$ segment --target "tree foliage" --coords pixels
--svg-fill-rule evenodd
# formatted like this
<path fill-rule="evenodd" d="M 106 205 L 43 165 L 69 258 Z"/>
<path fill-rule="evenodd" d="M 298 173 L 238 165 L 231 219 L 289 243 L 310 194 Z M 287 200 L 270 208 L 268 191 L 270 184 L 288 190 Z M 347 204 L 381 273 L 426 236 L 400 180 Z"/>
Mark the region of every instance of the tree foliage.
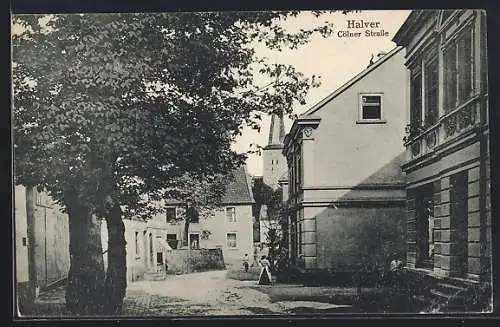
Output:
<path fill-rule="evenodd" d="M 175 181 L 187 172 L 196 179 L 225 173 L 243 162 L 245 156 L 231 151 L 230 145 L 240 133 L 243 124 L 258 126 L 260 112 L 282 111 L 290 114 L 295 103 L 303 103 L 308 90 L 318 84 L 316 77 L 306 77 L 291 66 L 267 63 L 263 58 L 257 58 L 251 44 L 257 38 L 272 48 L 294 47 L 305 43 L 314 32 L 327 36 L 332 31 L 328 24 L 311 30 L 290 34 L 283 30 L 277 22 L 298 12 L 251 12 L 219 13 L 108 14 L 74 14 L 51 16 L 23 15 L 14 17 L 14 22 L 25 27 L 24 32 L 13 37 L 14 133 L 17 180 L 22 184 L 43 186 L 58 200 L 64 200 L 64 190 L 84 183 L 86 201 L 95 205 L 96 212 L 103 209 L 99 199 L 103 169 L 110 169 L 119 189 L 119 202 L 131 211 L 148 207 L 139 198 L 145 193 L 154 198 L 165 197 L 165 190 L 175 188 Z M 274 83 L 263 90 L 254 82 L 257 74 L 267 75 Z"/>
<path fill-rule="evenodd" d="M 309 89 L 318 85 L 317 76 L 306 77 L 292 66 L 277 63 L 271 64 L 263 58 L 258 58 L 252 45 L 257 39 L 274 49 L 293 48 L 306 43 L 313 34 L 329 35 L 333 30 L 330 24 L 318 24 L 317 28 L 290 33 L 280 26 L 280 21 L 295 16 L 299 12 L 211 12 L 204 13 L 18 15 L 13 18 L 14 25 L 24 27 L 12 37 L 14 106 L 13 111 L 15 177 L 16 183 L 44 189 L 69 212 L 70 221 L 86 221 L 87 232 L 92 229 L 90 216 L 106 217 L 109 237 L 108 270 L 102 298 L 109 302 L 112 312 L 119 312 L 125 291 L 125 257 L 123 216 L 141 216 L 147 218 L 160 209 L 151 204 L 163 198 L 174 198 L 195 203 L 207 203 L 214 200 L 201 190 L 208 188 L 217 193 L 217 180 L 243 163 L 246 155 L 232 151 L 231 146 L 245 124 L 258 129 L 261 113 L 290 113 L 295 104 L 304 102 Z M 91 288 L 97 295 L 101 284 L 90 273 L 89 264 L 93 259 L 82 252 L 87 239 L 83 238 L 72 249 L 71 285 L 76 285 L 70 296 L 78 306 L 79 300 L 75 298 L 82 289 Z M 257 83 L 257 76 L 267 76 L 269 84 L 264 86 Z M 79 230 L 72 228 L 69 241 L 77 241 Z M 95 299 L 90 293 L 86 301 L 91 304 Z"/>

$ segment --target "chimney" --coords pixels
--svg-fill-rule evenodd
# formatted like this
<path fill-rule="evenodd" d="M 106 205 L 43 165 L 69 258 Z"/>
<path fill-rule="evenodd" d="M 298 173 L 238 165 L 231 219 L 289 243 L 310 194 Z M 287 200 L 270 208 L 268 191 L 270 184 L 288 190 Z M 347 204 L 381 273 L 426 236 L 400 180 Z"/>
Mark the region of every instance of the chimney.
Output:
<path fill-rule="evenodd" d="M 372 52 L 371 56 L 368 66 L 368 67 L 372 65 L 374 62 L 374 56 Z"/>

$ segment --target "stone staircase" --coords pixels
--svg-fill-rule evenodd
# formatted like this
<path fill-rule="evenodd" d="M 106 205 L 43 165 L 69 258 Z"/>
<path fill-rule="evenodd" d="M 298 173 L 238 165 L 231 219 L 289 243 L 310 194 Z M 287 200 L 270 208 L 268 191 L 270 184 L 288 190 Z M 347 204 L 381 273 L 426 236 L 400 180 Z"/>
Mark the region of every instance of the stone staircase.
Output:
<path fill-rule="evenodd" d="M 166 273 L 164 269 L 158 267 L 157 269 L 156 267 L 146 271 L 144 274 L 144 280 L 151 281 L 161 281 L 166 279 Z"/>
<path fill-rule="evenodd" d="M 417 294 L 413 296 L 415 303 L 426 312 L 441 313 L 456 313 L 479 312 L 483 309 L 480 303 L 475 302 L 480 291 L 479 286 L 461 282 L 460 280 L 448 279 L 440 279 L 430 283 L 426 291 L 422 294 Z"/>
<path fill-rule="evenodd" d="M 436 310 L 439 312 L 466 312 L 467 310 L 466 303 L 467 305 L 467 288 L 463 285 L 458 285 L 447 282 L 438 282 L 429 291 L 432 298 L 436 304 Z"/>

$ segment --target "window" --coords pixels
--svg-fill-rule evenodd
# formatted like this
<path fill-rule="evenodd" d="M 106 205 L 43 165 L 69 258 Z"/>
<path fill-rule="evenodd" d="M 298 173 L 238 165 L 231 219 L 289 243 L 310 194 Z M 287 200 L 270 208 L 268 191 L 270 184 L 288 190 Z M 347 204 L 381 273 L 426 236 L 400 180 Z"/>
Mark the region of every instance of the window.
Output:
<path fill-rule="evenodd" d="M 177 249 L 178 245 L 177 236 L 176 234 L 167 234 L 166 239 L 167 237 L 167 242 L 172 249 Z"/>
<path fill-rule="evenodd" d="M 139 256 L 139 240 L 138 238 L 139 232 L 135 232 L 135 252 L 136 256 Z"/>
<path fill-rule="evenodd" d="M 301 154 L 299 150 L 296 154 L 297 156 L 297 185 L 299 189 L 302 185 L 302 167 Z"/>
<path fill-rule="evenodd" d="M 227 207 L 226 210 L 226 217 L 228 222 L 236 222 L 235 211 L 235 207 Z"/>
<path fill-rule="evenodd" d="M 36 205 L 41 206 L 49 207 L 51 206 L 50 199 L 48 195 L 48 194 L 43 191 L 39 192 L 40 191 L 35 190 L 35 201 Z"/>
<path fill-rule="evenodd" d="M 415 73 L 410 82 L 410 124 L 413 126 L 420 126 L 421 122 L 422 94 L 422 81 L 420 73 Z"/>
<path fill-rule="evenodd" d="M 44 203 L 43 198 L 43 194 L 40 192 L 36 191 L 36 204 L 39 205 L 43 205 Z"/>
<path fill-rule="evenodd" d="M 446 47 L 443 52 L 444 70 L 444 111 L 449 112 L 472 97 L 473 89 L 473 76 L 472 72 L 474 59 L 473 57 L 472 38 L 472 33 L 469 27 L 454 41 Z"/>
<path fill-rule="evenodd" d="M 424 87 L 425 97 L 425 123 L 429 125 L 433 124 L 437 121 L 438 115 L 438 67 L 437 60 L 433 59 L 426 64 L 424 73 L 425 75 L 425 83 Z"/>
<path fill-rule="evenodd" d="M 237 233 L 227 233 L 227 247 L 230 248 L 235 248 L 237 247 L 236 234 Z"/>
<path fill-rule="evenodd" d="M 378 121 L 382 119 L 382 96 L 375 94 L 360 94 L 360 121 L 373 121 L 378 120 Z"/>
<path fill-rule="evenodd" d="M 458 75 L 458 100 L 459 104 L 463 103 L 471 97 L 473 89 L 472 71 L 473 67 L 472 44 L 472 35 L 470 31 L 466 31 L 457 42 L 457 47 L 458 65 L 457 69 Z"/>
<path fill-rule="evenodd" d="M 443 51 L 444 75 L 443 87 L 444 89 L 444 111 L 447 112 L 451 111 L 456 105 L 456 87 L 457 83 L 456 78 L 456 48 L 453 44 Z"/>
<path fill-rule="evenodd" d="M 198 223 L 199 221 L 199 214 L 196 208 L 192 206 L 187 206 L 186 209 L 186 218 L 188 218 L 191 224 L 192 223 Z"/>
<path fill-rule="evenodd" d="M 167 224 L 169 222 L 175 221 L 177 217 L 176 212 L 176 208 L 174 207 L 167 207 L 166 210 L 166 220 Z"/>

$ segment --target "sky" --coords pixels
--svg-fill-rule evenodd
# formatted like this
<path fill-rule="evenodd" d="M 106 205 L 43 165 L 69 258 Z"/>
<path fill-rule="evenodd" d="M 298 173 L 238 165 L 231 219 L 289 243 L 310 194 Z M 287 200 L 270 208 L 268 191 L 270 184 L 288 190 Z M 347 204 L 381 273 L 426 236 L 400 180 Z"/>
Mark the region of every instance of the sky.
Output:
<path fill-rule="evenodd" d="M 270 50 L 262 46 L 257 46 L 256 55 L 268 57 L 270 63 L 280 63 L 294 66 L 297 70 L 309 76 L 314 75 L 321 76 L 321 86 L 310 90 L 304 106 L 297 105 L 294 109 L 294 113 L 301 114 L 320 101 L 367 67 L 372 54 L 376 54 L 382 51 L 388 52 L 397 46 L 391 40 L 411 11 L 407 10 L 375 11 L 363 11 L 344 15 L 339 12 L 316 18 L 310 12 L 303 12 L 296 18 L 285 21 L 284 25 L 287 29 L 294 30 L 299 28 L 310 27 L 327 20 L 334 23 L 335 33 L 327 38 L 316 36 L 312 38 L 311 42 L 295 50 L 290 50 L 279 52 Z M 268 116 L 262 120 L 260 133 L 245 126 L 241 135 L 233 146 L 234 151 L 245 152 L 250 149 L 250 144 L 254 143 L 262 146 L 266 145 L 270 124 L 270 117 Z M 348 29 L 348 20 L 352 20 L 368 22 L 379 22 L 378 28 L 367 28 L 376 31 L 384 30 L 389 36 L 369 37 L 364 34 L 365 29 Z M 251 175 L 262 176 L 262 157 L 257 154 L 250 154 L 246 162 L 248 171 Z M 338 37 L 338 31 L 348 31 L 354 32 L 359 31 L 363 33 L 358 37 Z M 285 132 L 288 132 L 293 122 L 285 117 Z"/>

